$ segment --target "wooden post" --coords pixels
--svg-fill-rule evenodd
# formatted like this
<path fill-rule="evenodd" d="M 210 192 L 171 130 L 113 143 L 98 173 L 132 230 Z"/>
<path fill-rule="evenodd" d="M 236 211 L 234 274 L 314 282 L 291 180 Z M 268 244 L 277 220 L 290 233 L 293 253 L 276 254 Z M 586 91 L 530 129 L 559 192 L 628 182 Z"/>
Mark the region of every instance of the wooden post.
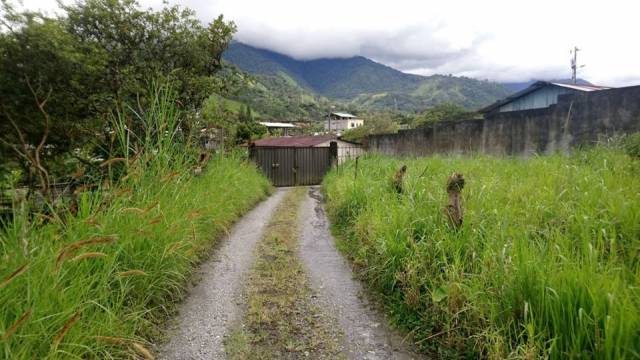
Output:
<path fill-rule="evenodd" d="M 357 156 L 355 160 L 355 165 L 354 180 L 356 180 L 357 179 L 358 169 L 359 156 Z"/>
<path fill-rule="evenodd" d="M 407 167 L 408 166 L 404 165 L 395 173 L 393 180 L 392 178 L 392 184 L 397 193 L 400 194 L 404 192 L 404 177 L 406 173 Z"/>
<path fill-rule="evenodd" d="M 449 196 L 449 204 L 445 207 L 444 211 L 450 226 L 459 229 L 463 222 L 463 212 L 461 200 L 461 192 L 465 184 L 465 180 L 462 174 L 455 173 L 448 178 L 447 187 L 447 192 Z"/>
<path fill-rule="evenodd" d="M 330 154 L 332 165 L 332 166 L 335 164 L 337 170 L 338 162 L 338 145 L 336 141 L 331 141 L 330 144 Z"/>

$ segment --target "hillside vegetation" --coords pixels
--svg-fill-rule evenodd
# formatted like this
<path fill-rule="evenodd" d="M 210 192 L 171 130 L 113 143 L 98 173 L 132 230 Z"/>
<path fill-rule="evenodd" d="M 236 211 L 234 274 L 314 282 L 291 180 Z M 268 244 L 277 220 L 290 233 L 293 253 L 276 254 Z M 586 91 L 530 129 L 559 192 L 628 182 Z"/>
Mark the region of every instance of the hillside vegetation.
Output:
<path fill-rule="evenodd" d="M 324 183 L 329 212 L 339 238 L 339 247 L 353 261 L 362 276 L 382 298 L 395 323 L 411 331 L 416 342 L 426 352 L 440 358 L 547 358 L 554 359 L 577 358 L 615 359 L 636 358 L 640 352 L 640 261 L 640 163 L 617 150 L 599 148 L 592 150 L 578 151 L 570 156 L 537 157 L 526 160 L 478 156 L 470 158 L 438 156 L 404 161 L 371 155 L 359 161 L 357 179 L 353 162 L 328 175 Z M 446 180 L 454 172 L 463 173 L 466 181 L 462 194 L 464 220 L 461 229 L 451 228 L 442 211 L 447 203 Z M 397 194 L 391 182 L 394 173 L 403 164 L 408 166 L 403 193 Z"/>
<path fill-rule="evenodd" d="M 508 95 L 510 91 L 501 84 L 462 77 L 436 75 L 428 77 L 404 73 L 361 56 L 341 59 L 323 59 L 299 61 L 285 55 L 262 49 L 256 48 L 234 41 L 224 55 L 225 60 L 252 74 L 280 77 L 295 82 L 298 86 L 321 96 L 340 101 L 345 104 L 370 110 L 379 110 L 390 109 L 408 111 L 420 111 L 438 104 L 450 102 L 472 109 L 482 107 Z"/>

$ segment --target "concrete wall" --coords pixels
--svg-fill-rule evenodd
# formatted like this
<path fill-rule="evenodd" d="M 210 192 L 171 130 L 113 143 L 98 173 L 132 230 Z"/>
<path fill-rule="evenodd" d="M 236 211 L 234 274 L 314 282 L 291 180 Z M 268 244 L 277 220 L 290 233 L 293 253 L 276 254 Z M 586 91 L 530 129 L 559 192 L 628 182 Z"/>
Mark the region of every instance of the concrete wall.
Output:
<path fill-rule="evenodd" d="M 550 153 L 567 150 L 576 146 L 593 144 L 601 140 L 617 135 L 640 131 L 640 86 L 630 87 L 592 92 L 560 95 L 557 104 L 547 108 L 491 114 L 480 120 L 470 120 L 458 122 L 443 122 L 427 128 L 403 130 L 396 134 L 374 135 L 369 137 L 367 143 L 371 151 L 394 155 L 411 155 L 416 156 L 440 153 L 468 153 L 479 152 L 500 155 L 530 155 L 536 153 Z"/>

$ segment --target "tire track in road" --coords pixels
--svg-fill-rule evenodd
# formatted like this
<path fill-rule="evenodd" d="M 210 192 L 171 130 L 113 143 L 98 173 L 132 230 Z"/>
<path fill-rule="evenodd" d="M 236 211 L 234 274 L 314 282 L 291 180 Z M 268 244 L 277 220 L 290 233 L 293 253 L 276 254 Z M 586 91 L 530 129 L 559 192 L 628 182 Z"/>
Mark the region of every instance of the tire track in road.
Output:
<path fill-rule="evenodd" d="M 383 316 L 375 311 L 369 304 L 359 282 L 353 279 L 353 274 L 350 267 L 335 246 L 335 241 L 330 232 L 330 226 L 323 208 L 319 187 L 310 187 L 301 209 L 300 219 L 301 239 L 299 254 L 304 263 L 312 285 L 318 296 L 318 300 L 325 312 L 336 317 L 345 334 L 344 345 L 348 357 L 352 359 L 416 359 L 422 357 L 410 351 L 402 341 L 401 337 L 389 328 Z"/>
<path fill-rule="evenodd" d="M 225 353 L 223 341 L 229 327 L 241 315 L 242 293 L 246 275 L 254 260 L 254 248 L 263 236 L 265 228 L 275 209 L 289 189 L 277 189 L 275 193 L 244 216 L 233 226 L 228 236 L 222 240 L 222 244 L 211 259 L 202 264 L 196 272 L 196 277 L 202 279 L 190 292 L 184 303 L 179 306 L 179 313 L 174 325 L 169 331 L 169 341 L 161 347 L 159 358 L 170 360 L 186 360 L 225 359 Z"/>

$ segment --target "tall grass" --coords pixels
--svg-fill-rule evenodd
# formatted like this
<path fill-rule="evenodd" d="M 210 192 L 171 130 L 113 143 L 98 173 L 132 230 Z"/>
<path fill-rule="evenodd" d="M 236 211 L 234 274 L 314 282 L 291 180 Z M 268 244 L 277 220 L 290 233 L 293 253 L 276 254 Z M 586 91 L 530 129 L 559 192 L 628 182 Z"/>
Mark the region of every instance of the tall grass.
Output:
<path fill-rule="evenodd" d="M 640 166 L 629 157 L 614 149 L 599 148 L 577 152 L 570 156 L 538 157 L 526 160 L 483 157 L 436 157 L 402 161 L 373 155 L 360 161 L 358 177 L 354 179 L 354 163 L 329 173 L 324 183 L 329 212 L 339 236 L 339 246 L 354 262 L 365 279 L 382 295 L 395 322 L 411 331 L 423 350 L 441 357 L 494 358 L 580 358 L 619 359 L 640 357 Z M 466 215 L 460 230 L 450 228 L 443 213 L 446 202 L 446 178 L 454 172 L 462 172 L 467 180 L 462 196 Z M 403 162 L 409 166 L 405 193 L 399 196 L 392 188 L 390 179 Z"/>
<path fill-rule="evenodd" d="M 234 155 L 213 157 L 202 176 L 192 177 L 190 169 L 195 153 L 181 136 L 179 129 L 181 114 L 175 108 L 170 87 L 157 86 L 156 96 L 145 111 L 124 110 L 114 117 L 114 148 L 123 159 L 109 163 L 113 173 L 120 172 L 119 180 L 111 184 L 107 182 L 97 190 L 79 194 L 77 217 L 64 213 L 53 214 L 44 221 L 41 217 L 15 216 L 0 231 L 0 359 L 65 359 L 150 357 L 148 340 L 158 335 L 158 327 L 172 311 L 174 303 L 183 296 L 185 283 L 194 265 L 207 254 L 214 240 L 226 231 L 231 222 L 268 193 L 270 186 L 254 167 Z M 135 125 L 142 129 L 137 138 L 132 129 Z"/>

